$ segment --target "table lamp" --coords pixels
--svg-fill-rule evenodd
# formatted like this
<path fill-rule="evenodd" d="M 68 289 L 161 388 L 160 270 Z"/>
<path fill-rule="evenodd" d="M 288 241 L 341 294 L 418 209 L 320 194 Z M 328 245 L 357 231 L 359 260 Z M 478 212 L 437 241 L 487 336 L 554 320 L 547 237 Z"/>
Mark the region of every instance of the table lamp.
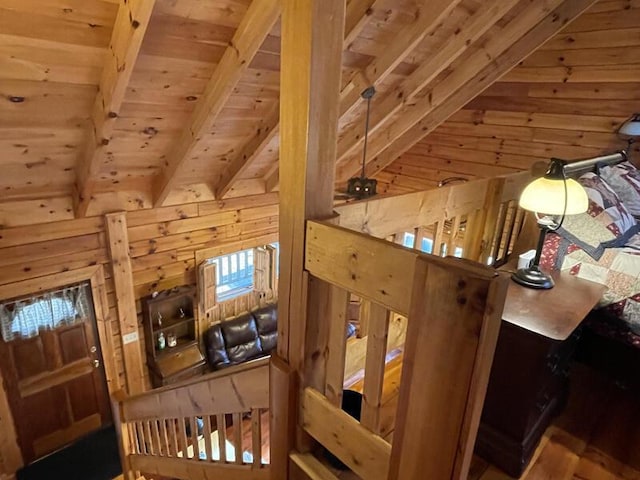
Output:
<path fill-rule="evenodd" d="M 540 230 L 540 234 L 533 262 L 528 268 L 519 269 L 512 275 L 512 279 L 519 284 L 530 288 L 543 289 L 548 289 L 554 286 L 553 278 L 540 270 L 539 264 L 546 233 L 559 229 L 566 215 L 577 214 L 586 212 L 588 208 L 588 196 L 583 187 L 575 180 L 567 178 L 565 170 L 566 161 L 553 158 L 545 175 L 533 181 L 526 186 L 519 199 L 519 206 L 524 209 L 535 213 Z"/>

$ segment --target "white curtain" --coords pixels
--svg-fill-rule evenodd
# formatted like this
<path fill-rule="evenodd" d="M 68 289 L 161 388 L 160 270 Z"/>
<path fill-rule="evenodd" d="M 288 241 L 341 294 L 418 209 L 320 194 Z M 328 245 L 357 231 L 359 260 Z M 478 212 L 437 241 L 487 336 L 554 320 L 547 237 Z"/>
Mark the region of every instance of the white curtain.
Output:
<path fill-rule="evenodd" d="M 41 294 L 28 298 L 0 304 L 0 327 L 3 340 L 8 342 L 17 338 L 30 338 L 38 335 L 41 329 L 51 329 L 84 321 L 92 313 L 91 304 L 90 287 L 88 283 L 66 287 L 57 291 Z"/>

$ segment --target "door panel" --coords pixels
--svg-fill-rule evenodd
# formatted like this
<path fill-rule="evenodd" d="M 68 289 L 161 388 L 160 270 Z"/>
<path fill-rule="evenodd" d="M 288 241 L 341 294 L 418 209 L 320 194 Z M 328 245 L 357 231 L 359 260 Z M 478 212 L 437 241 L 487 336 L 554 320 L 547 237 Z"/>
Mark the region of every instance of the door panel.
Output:
<path fill-rule="evenodd" d="M 68 419 L 65 413 L 65 404 L 66 402 L 64 389 L 60 388 L 53 388 L 25 397 L 22 401 L 22 410 L 25 414 L 37 412 L 48 412 L 50 415 L 38 415 L 29 422 L 25 422 L 24 429 L 31 436 L 35 438 L 45 435 L 50 432 L 68 427 Z"/>
<path fill-rule="evenodd" d="M 33 444 L 34 456 L 38 458 L 58 449 L 62 445 L 69 443 L 69 439 L 73 439 L 81 437 L 101 427 L 101 418 L 99 414 L 94 414 L 77 422 L 65 429 L 53 431 L 52 433 L 37 438 Z"/>
<path fill-rule="evenodd" d="M 47 370 L 47 364 L 41 337 L 35 337 L 35 338 L 19 341 L 11 349 L 11 356 L 16 370 L 17 380 L 23 380 L 34 376 Z"/>
<path fill-rule="evenodd" d="M 84 375 L 73 380 L 68 384 L 69 402 L 73 419 L 78 421 L 100 411 L 93 383 L 92 375 Z"/>
<path fill-rule="evenodd" d="M 73 327 L 60 333 L 58 337 L 60 344 L 60 350 L 62 354 L 62 360 L 63 364 L 67 364 L 76 360 L 82 359 L 90 357 L 88 350 L 87 340 L 85 337 L 83 325 L 74 325 Z"/>
<path fill-rule="evenodd" d="M 38 336 L 27 339 L 18 338 L 8 342 L 0 341 L 0 363 L 21 449 L 26 463 L 30 463 L 40 457 L 49 453 L 98 428 L 111 422 L 109 401 L 99 348 L 96 342 L 95 326 L 91 318 L 76 323 L 59 327 L 52 330 L 40 330 Z"/>

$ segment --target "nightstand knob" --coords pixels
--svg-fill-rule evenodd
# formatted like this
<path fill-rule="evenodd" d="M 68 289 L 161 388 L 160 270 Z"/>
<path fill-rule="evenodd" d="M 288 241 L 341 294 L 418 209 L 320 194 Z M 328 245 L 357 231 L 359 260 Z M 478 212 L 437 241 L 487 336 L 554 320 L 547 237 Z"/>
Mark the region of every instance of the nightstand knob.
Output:
<path fill-rule="evenodd" d="M 560 356 L 557 354 L 552 354 L 547 357 L 547 365 L 550 370 L 554 375 L 556 373 L 559 367 L 560 360 Z"/>
<path fill-rule="evenodd" d="M 536 407 L 540 413 L 544 412 L 544 411 L 548 406 L 551 399 L 549 395 L 546 392 L 542 397 L 541 399 L 536 402 Z"/>

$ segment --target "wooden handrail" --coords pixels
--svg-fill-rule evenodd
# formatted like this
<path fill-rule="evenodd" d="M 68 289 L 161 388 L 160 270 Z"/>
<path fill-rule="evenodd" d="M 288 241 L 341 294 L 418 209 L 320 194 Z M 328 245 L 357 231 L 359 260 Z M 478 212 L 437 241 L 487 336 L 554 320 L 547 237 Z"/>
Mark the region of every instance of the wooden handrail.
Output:
<path fill-rule="evenodd" d="M 284 365 L 271 365 L 271 380 L 280 390 L 269 392 L 269 359 L 262 359 L 117 401 L 114 408 L 123 441 L 123 469 L 184 478 L 286 478 L 288 452 L 305 468 L 320 469 L 307 454 L 299 456 L 292 448 L 292 422 L 297 418 L 298 425 L 364 478 L 415 478 L 421 457 L 428 458 L 431 478 L 462 478 L 467 471 L 498 330 L 506 286 L 505 278 L 481 263 L 426 254 L 377 238 L 419 227 L 421 235 L 433 229 L 438 254 L 443 244 L 451 254 L 462 236 L 466 256 L 481 260 L 505 258 L 512 247 L 524 217 L 515 200 L 528 175 L 520 174 L 425 192 L 370 200 L 339 207 L 340 226 L 320 221 L 307 221 L 305 268 L 313 277 L 330 285 L 326 314 L 327 320 L 324 378 L 316 388 L 307 387 L 296 394 L 295 377 Z M 345 332 L 349 294 L 353 293 L 371 303 L 372 320 L 368 328 L 362 423 L 351 418 L 340 409 L 346 355 Z M 398 313 L 409 320 L 393 447 L 382 437 L 391 431 L 381 426 L 380 412 L 386 341 L 390 316 Z M 269 432 L 275 448 L 273 469 L 261 463 L 261 425 L 267 407 L 284 431 Z M 250 446 L 242 445 L 243 424 L 252 429 Z M 251 451 L 253 458 L 242 458 L 242 451 Z M 428 438 L 421 434 L 425 428 L 432 432 Z M 389 228 L 381 220 L 392 218 Z M 458 227 L 466 225 L 464 235 Z"/>
<path fill-rule="evenodd" d="M 269 362 L 269 356 L 265 356 L 260 358 L 229 367 L 222 370 L 207 373 L 203 375 L 185 380 L 174 384 L 168 385 L 148 391 L 126 397 L 125 401 L 130 402 L 140 398 L 144 398 L 164 392 L 183 389 L 191 385 L 201 384 L 203 382 L 213 380 L 217 378 L 227 377 L 231 375 L 258 368 L 268 366 Z"/>
<path fill-rule="evenodd" d="M 517 199 L 531 176 L 528 171 L 487 179 L 483 179 L 464 184 L 453 185 L 430 190 L 390 196 L 381 195 L 370 199 L 345 204 L 334 208 L 340 217 L 339 226 L 381 238 L 386 238 L 393 234 L 397 235 L 403 232 L 414 232 L 421 237 L 427 232 L 432 232 L 433 249 L 430 253 L 441 256 L 446 246 L 447 255 L 453 255 L 457 246 L 463 247 L 462 257 L 485 263 L 502 263 L 507 257 L 524 220 L 520 212 L 511 213 Z M 415 249 L 421 245 L 416 243 Z"/>
<path fill-rule="evenodd" d="M 486 208 L 487 199 L 494 205 L 517 199 L 522 189 L 532 179 L 529 171 L 513 174 L 461 184 L 447 186 L 435 189 L 396 195 L 381 195 L 369 199 L 352 202 L 335 207 L 335 211 L 340 215 L 340 226 L 381 238 L 403 231 L 411 231 L 415 228 L 431 225 L 441 220 L 468 214 L 479 208 Z M 500 185 L 498 196 L 488 197 L 496 184 Z"/>
<path fill-rule="evenodd" d="M 186 479 L 206 479 L 223 476 L 230 478 L 265 479 L 270 478 L 269 465 L 263 463 L 262 447 L 265 433 L 261 425 L 266 422 L 269 405 L 269 358 L 267 357 L 179 383 L 129 397 L 114 396 L 114 414 L 120 439 L 122 463 L 126 478 L 134 471 Z"/>
<path fill-rule="evenodd" d="M 305 268 L 310 275 L 331 285 L 329 299 L 324 315 L 327 319 L 326 344 L 317 346 L 326 356 L 324 389 L 307 387 L 299 392 L 300 408 L 299 426 L 361 477 L 382 480 L 390 479 L 437 478 L 463 479 L 467 475 L 499 328 L 508 279 L 494 269 L 469 260 L 430 255 L 322 221 L 307 221 Z M 369 321 L 361 421 L 352 418 L 340 408 L 339 392 L 344 366 L 344 335 L 348 291 L 371 303 Z M 386 340 L 390 311 L 408 316 L 408 328 L 392 446 L 381 436 L 380 415 Z M 309 458 L 292 451 L 291 458 L 305 470 L 316 472 L 322 469 Z M 486 222 L 488 216 L 475 213 L 476 228 Z M 476 231 L 473 237 L 482 238 Z"/>

